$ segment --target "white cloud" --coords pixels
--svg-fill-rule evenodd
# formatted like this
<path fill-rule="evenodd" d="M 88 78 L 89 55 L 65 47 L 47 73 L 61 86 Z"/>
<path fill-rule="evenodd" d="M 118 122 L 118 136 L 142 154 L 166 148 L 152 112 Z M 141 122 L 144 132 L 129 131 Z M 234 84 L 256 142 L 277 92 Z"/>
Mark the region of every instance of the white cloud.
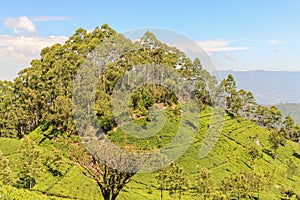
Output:
<path fill-rule="evenodd" d="M 5 26 L 9 28 L 12 28 L 15 34 L 16 33 L 28 32 L 32 33 L 36 32 L 36 28 L 34 24 L 29 18 L 25 16 L 20 16 L 22 17 L 14 18 L 7 18 L 5 22 Z"/>
<path fill-rule="evenodd" d="M 32 17 L 29 19 L 35 22 L 53 21 L 69 21 L 73 20 L 69 17 L 65 16 L 39 16 L 35 17 Z"/>
<path fill-rule="evenodd" d="M 236 61 L 236 59 L 232 56 L 233 55 L 229 53 L 225 53 L 224 56 L 225 58 L 231 61 Z"/>
<path fill-rule="evenodd" d="M 71 19 L 70 17 L 64 16 L 42 16 L 32 17 L 30 18 L 26 16 L 19 16 L 21 17 L 13 18 L 10 17 L 5 20 L 5 26 L 9 28 L 12 28 L 14 33 L 22 33 L 27 32 L 32 33 L 36 32 L 36 28 L 34 22 L 56 21 L 70 21 Z"/>
<path fill-rule="evenodd" d="M 174 43 L 169 45 L 177 47 L 177 48 L 186 53 L 190 55 L 191 54 L 197 56 L 195 57 L 199 57 L 199 55 L 201 55 L 205 57 L 206 55 L 211 56 L 215 53 L 220 52 L 234 51 L 247 50 L 252 48 L 253 47 L 245 46 L 230 46 L 231 41 L 229 40 L 208 40 L 204 41 L 194 41 L 196 42 L 188 41 L 177 41 Z"/>
<path fill-rule="evenodd" d="M 206 52 L 211 53 L 227 51 L 233 51 L 244 50 L 251 49 L 251 47 L 247 47 L 241 46 L 243 47 L 233 46 L 229 46 L 230 42 L 229 40 L 209 40 L 207 41 L 199 41 L 197 42 L 199 46 L 203 48 Z"/>
<path fill-rule="evenodd" d="M 16 76 L 19 70 L 25 67 L 29 66 L 32 59 L 39 58 L 40 52 L 44 47 L 50 46 L 57 43 L 64 43 L 67 39 L 67 37 L 63 36 L 36 37 L 11 36 L 7 35 L 0 35 L 0 79 L 7 79 L 11 80 Z"/>
<path fill-rule="evenodd" d="M 284 44 L 286 43 L 278 40 L 268 40 L 267 43 L 270 44 L 276 45 L 280 44 Z"/>

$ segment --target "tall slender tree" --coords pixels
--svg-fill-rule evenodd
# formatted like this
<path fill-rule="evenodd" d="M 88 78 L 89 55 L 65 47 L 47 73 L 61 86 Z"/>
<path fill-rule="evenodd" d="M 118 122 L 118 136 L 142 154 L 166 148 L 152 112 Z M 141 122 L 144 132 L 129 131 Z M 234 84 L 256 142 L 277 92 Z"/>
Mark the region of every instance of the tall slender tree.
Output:
<path fill-rule="evenodd" d="M 36 183 L 36 179 L 39 175 L 41 171 L 41 158 L 39 150 L 35 149 L 34 142 L 30 140 L 29 136 L 24 136 L 23 143 L 20 148 L 19 151 L 19 160 L 20 158 L 19 165 L 20 171 L 18 175 L 18 180 L 17 184 L 18 186 L 23 188 L 27 188 L 31 190 L 32 188 Z"/>
<path fill-rule="evenodd" d="M 283 144 L 285 142 L 285 138 L 279 133 L 277 129 L 272 129 L 269 136 L 268 140 L 271 147 L 274 151 L 273 158 L 276 159 L 277 153 L 277 151 L 281 144 Z"/>
<path fill-rule="evenodd" d="M 178 163 L 171 163 L 171 165 L 166 169 L 167 171 L 166 179 L 167 185 L 167 189 L 169 192 L 170 196 L 173 196 L 173 199 L 176 200 L 178 196 L 178 199 L 181 199 L 182 195 L 187 189 L 190 183 L 189 182 L 186 175 L 183 170 L 184 169 L 177 164 Z"/>
<path fill-rule="evenodd" d="M 196 194 L 201 196 L 204 199 L 208 198 L 210 192 L 211 193 L 213 189 L 213 182 L 211 173 L 208 169 L 203 167 L 197 166 L 197 171 L 194 177 L 195 179 L 194 187 L 193 187 L 196 192 Z"/>
<path fill-rule="evenodd" d="M 13 181 L 13 173 L 11 169 L 10 168 L 9 164 L 9 160 L 3 156 L 3 154 L 0 150 L 0 183 L 2 182 L 4 184 L 11 184 Z"/>

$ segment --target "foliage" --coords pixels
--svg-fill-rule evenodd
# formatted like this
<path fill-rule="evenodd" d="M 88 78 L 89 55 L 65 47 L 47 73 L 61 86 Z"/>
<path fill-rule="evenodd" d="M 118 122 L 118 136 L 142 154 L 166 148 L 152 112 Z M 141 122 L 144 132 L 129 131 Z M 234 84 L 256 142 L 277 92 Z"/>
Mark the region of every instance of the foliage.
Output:
<path fill-rule="evenodd" d="M 286 162 L 287 168 L 286 173 L 288 178 L 291 179 L 298 173 L 298 168 L 296 164 L 295 164 L 291 158 Z"/>
<path fill-rule="evenodd" d="M 197 168 L 197 172 L 194 177 L 195 178 L 195 182 L 194 187 L 196 194 L 200 195 L 205 198 L 207 197 L 205 196 L 213 191 L 213 186 L 214 184 L 212 179 L 212 175 L 210 171 L 206 168 L 205 168 L 198 166 Z"/>
<path fill-rule="evenodd" d="M 263 157 L 263 154 L 258 150 L 259 149 L 253 146 L 251 146 L 251 147 L 247 149 L 249 155 L 253 164 L 255 164 L 255 161 L 258 159 Z"/>
<path fill-rule="evenodd" d="M 18 114 L 17 109 L 19 109 L 15 107 L 14 96 L 13 83 L 8 81 L 0 81 L 0 116 L 1 114 L 0 121 L 0 137 L 8 137 L 15 138 L 19 136 L 18 131 L 18 126 L 17 128 L 18 122 Z"/>
<path fill-rule="evenodd" d="M 4 184 L 11 184 L 13 181 L 13 173 L 9 165 L 9 160 L 3 156 L 3 154 L 1 150 L 0 151 L 0 185 L 1 183 Z"/>
<path fill-rule="evenodd" d="M 23 189 L 18 189 L 10 186 L 2 185 L 0 183 L 0 199 L 11 200 L 30 200 L 34 199 L 45 200 L 50 199 L 41 194 Z M 52 198 L 57 200 L 60 198 Z"/>
<path fill-rule="evenodd" d="M 168 190 L 170 195 L 175 199 L 178 197 L 180 200 L 185 190 L 186 191 L 187 190 L 189 186 L 189 182 L 184 172 L 182 167 L 181 167 L 176 163 L 171 163 L 171 165 L 170 166 L 166 168 L 166 190 Z"/>
<path fill-rule="evenodd" d="M 41 169 L 40 152 L 36 149 L 34 147 L 34 143 L 30 140 L 28 136 L 24 136 L 23 143 L 19 151 L 19 159 L 20 159 L 19 163 L 19 167 L 20 171 L 18 175 L 18 179 L 17 184 L 18 187 L 27 188 L 31 190 L 32 188 L 36 183 L 36 179 L 41 171 Z"/>
<path fill-rule="evenodd" d="M 54 176 L 62 176 L 62 172 L 61 172 L 63 167 L 61 167 L 65 164 L 63 160 L 63 157 L 60 151 L 57 149 L 53 147 L 52 148 L 52 154 L 46 155 L 46 156 L 43 163 L 47 168 L 47 170 Z"/>
<path fill-rule="evenodd" d="M 281 145 L 285 143 L 285 139 L 280 132 L 277 131 L 277 129 L 273 129 L 270 134 L 268 140 L 272 149 L 274 150 L 274 159 L 276 159 L 276 156 L 277 150 L 280 146 Z"/>

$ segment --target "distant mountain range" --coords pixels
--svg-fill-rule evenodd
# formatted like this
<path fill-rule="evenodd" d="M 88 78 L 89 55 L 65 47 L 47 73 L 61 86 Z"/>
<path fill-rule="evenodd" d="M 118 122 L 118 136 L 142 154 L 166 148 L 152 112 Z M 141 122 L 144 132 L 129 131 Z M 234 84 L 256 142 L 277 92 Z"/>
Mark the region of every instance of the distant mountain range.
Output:
<path fill-rule="evenodd" d="M 279 103 L 281 104 L 276 104 L 276 107 L 280 109 L 283 115 L 284 116 L 288 115 L 292 117 L 296 123 L 300 124 L 300 103 L 297 104 L 293 103 Z"/>
<path fill-rule="evenodd" d="M 264 105 L 270 105 L 282 103 L 300 103 L 300 71 L 295 72 L 281 71 L 266 71 L 258 70 L 256 71 L 221 71 L 213 72 L 213 75 L 215 75 L 219 81 L 227 77 L 228 74 L 232 74 L 237 82 L 237 87 L 240 89 L 250 90 L 254 95 L 257 102 Z"/>

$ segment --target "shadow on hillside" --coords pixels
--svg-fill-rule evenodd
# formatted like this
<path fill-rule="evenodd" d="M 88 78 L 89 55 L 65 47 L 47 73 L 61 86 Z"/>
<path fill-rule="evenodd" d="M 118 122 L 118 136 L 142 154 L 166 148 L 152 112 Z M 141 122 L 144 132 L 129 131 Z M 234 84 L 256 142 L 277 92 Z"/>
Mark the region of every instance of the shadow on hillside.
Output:
<path fill-rule="evenodd" d="M 300 159 L 300 154 L 299 154 L 296 152 L 295 151 L 292 155 L 297 158 Z"/>
<path fill-rule="evenodd" d="M 274 159 L 274 155 L 272 151 L 269 150 L 264 148 L 262 151 L 264 151 L 262 152 Z"/>

